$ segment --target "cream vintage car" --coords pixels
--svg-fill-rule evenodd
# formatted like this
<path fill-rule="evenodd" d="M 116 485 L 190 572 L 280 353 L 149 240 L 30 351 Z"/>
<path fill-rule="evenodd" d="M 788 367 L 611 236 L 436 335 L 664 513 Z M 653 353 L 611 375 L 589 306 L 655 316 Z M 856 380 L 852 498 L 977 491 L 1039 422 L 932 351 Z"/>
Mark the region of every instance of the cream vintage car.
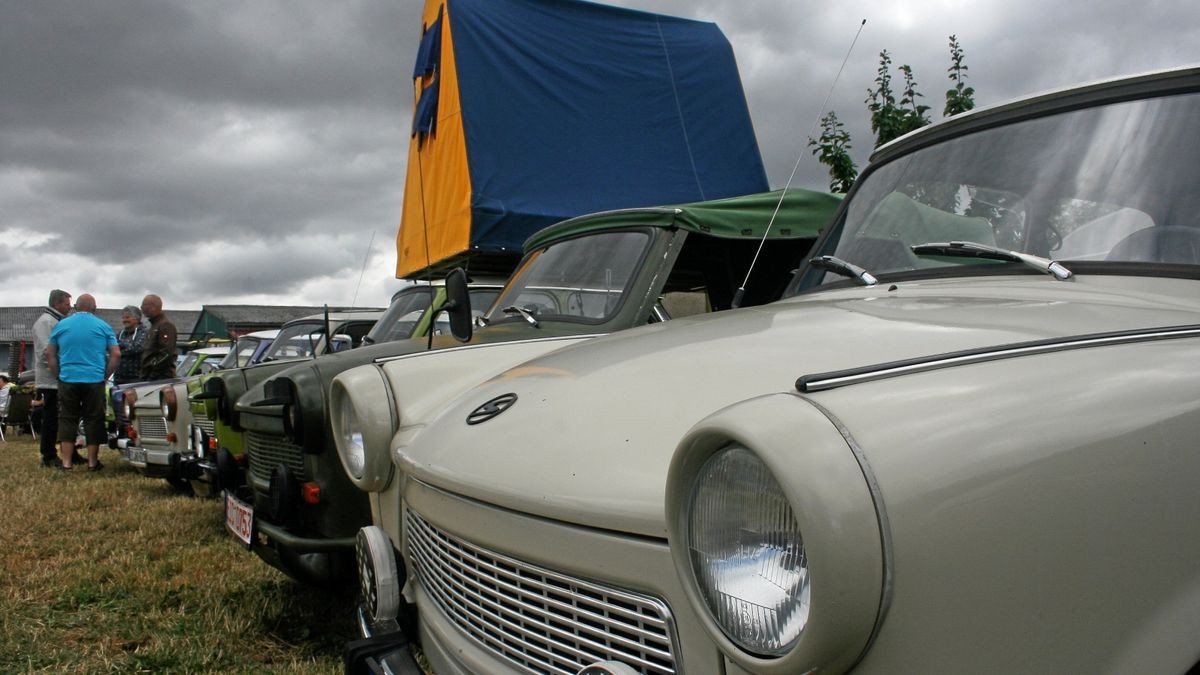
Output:
<path fill-rule="evenodd" d="M 371 453 L 391 453 L 404 504 L 359 533 L 369 632 L 415 602 L 419 640 L 435 673 L 663 673 L 1195 673 L 1200 659 L 1200 489 L 1200 188 L 1200 67 L 1065 90 L 953 117 L 879 149 L 784 300 L 763 306 L 648 326 L 564 349 L 512 368 L 458 398 L 422 427 L 372 441 Z M 401 669 L 408 656 L 395 632 L 352 644 L 358 665 Z"/>

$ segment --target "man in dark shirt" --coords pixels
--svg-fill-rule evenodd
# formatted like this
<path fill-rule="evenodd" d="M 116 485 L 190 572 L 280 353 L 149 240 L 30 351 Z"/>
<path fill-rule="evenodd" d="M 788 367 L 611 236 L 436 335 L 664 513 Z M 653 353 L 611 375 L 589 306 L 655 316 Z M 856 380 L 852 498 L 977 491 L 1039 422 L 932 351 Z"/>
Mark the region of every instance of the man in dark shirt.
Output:
<path fill-rule="evenodd" d="M 175 373 L 176 344 L 177 334 L 176 327 L 172 324 L 162 310 L 162 299 L 155 294 L 145 295 L 141 305 L 143 315 L 149 319 L 150 327 L 143 348 L 140 376 L 146 381 L 174 378 Z"/>

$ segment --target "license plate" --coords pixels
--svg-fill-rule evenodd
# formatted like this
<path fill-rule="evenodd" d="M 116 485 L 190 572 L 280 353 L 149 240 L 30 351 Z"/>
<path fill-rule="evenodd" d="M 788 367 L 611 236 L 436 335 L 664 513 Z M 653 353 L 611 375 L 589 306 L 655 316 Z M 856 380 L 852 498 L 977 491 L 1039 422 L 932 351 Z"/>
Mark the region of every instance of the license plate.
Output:
<path fill-rule="evenodd" d="M 135 464 L 146 465 L 146 450 L 143 448 L 135 448 L 127 448 L 128 457 L 128 461 Z"/>
<path fill-rule="evenodd" d="M 252 507 L 242 503 L 229 492 L 225 490 L 225 525 L 235 537 L 244 543 L 247 547 L 251 546 L 253 535 L 253 526 L 254 520 Z"/>

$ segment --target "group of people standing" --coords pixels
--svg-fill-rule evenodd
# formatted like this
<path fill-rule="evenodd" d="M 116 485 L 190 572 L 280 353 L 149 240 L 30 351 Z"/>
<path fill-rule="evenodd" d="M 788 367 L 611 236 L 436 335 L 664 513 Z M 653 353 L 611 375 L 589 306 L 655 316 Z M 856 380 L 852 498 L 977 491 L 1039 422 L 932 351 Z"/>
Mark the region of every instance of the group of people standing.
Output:
<path fill-rule="evenodd" d="M 57 288 L 50 292 L 48 304 L 34 324 L 35 382 L 43 410 L 40 444 L 41 466 L 69 470 L 82 458 L 74 447 L 81 421 L 88 454 L 86 459 L 89 470 L 96 471 L 103 467 L 98 458 L 99 446 L 105 439 L 105 382 L 111 375 L 117 384 L 174 378 L 177 330 L 163 311 L 161 297 L 152 294 L 144 296 L 140 308 L 130 305 L 122 309 L 122 329 L 119 335 L 104 321 L 97 316 L 94 296 L 84 293 L 77 298 L 72 311 L 71 294 Z"/>

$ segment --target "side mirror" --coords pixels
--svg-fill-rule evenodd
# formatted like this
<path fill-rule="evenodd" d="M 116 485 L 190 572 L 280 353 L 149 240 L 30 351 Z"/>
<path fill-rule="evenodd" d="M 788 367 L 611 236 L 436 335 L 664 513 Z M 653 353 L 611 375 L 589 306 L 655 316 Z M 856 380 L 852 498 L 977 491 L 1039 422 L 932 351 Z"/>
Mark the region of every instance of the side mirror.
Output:
<path fill-rule="evenodd" d="M 446 312 L 450 325 L 452 335 L 460 342 L 468 342 L 472 336 L 473 326 L 473 318 L 471 309 L 467 275 L 463 268 L 456 268 L 447 275 L 445 282 L 447 300 L 440 310 Z"/>

